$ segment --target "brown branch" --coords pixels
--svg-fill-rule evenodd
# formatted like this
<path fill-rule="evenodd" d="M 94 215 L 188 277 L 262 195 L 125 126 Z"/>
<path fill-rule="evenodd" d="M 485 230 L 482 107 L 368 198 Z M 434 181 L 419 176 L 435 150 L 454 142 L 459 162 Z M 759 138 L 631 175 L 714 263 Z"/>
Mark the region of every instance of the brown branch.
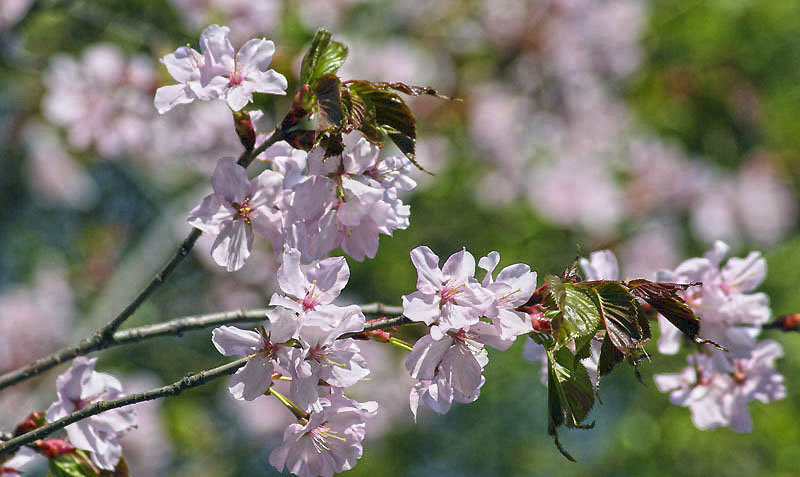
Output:
<path fill-rule="evenodd" d="M 171 273 L 187 255 L 203 232 L 194 227 L 170 259 L 130 303 L 109 322 L 93 334 L 73 346 L 67 347 L 15 370 L 0 375 L 0 390 L 28 379 L 76 357 L 107 348 L 113 341 L 115 332 L 166 280 Z M 276 129 L 270 137 L 262 145 L 250 152 L 245 151 L 238 160 L 239 164 L 246 167 L 260 154 L 272 145 L 284 138 L 281 131 Z"/>
<path fill-rule="evenodd" d="M 108 401 L 99 401 L 87 407 L 74 412 L 58 420 L 4 442 L 0 442 L 0 455 L 4 453 L 11 453 L 23 446 L 31 443 L 78 421 L 106 411 L 126 406 L 163 397 L 175 396 L 187 389 L 205 384 L 219 377 L 235 373 L 238 368 L 245 365 L 249 358 L 245 357 L 218 367 L 188 376 L 170 385 Z M 393 318 L 372 321 L 367 324 L 361 333 L 416 323 L 403 316 Z M 175 320 L 171 322 L 144 328 L 151 328 L 150 336 L 159 336 L 172 333 L 162 330 L 170 323 L 176 323 L 182 320 Z M 212 314 L 205 317 L 190 318 L 196 323 L 200 320 L 212 321 Z M 343 335 L 338 339 L 352 337 L 360 333 L 350 333 Z M 253 312 L 262 312 L 265 310 L 249 310 Z M 158 326 L 162 326 L 162 329 L 154 330 Z M 135 340 L 133 332 L 130 339 Z M 229 313 L 246 313 L 241 311 Z M 222 318 L 217 316 L 217 321 Z"/>

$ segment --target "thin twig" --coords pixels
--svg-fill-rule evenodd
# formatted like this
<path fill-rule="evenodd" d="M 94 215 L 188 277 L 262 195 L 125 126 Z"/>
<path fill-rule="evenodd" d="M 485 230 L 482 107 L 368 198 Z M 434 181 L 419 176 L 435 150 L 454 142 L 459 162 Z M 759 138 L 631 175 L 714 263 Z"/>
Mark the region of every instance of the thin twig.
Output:
<path fill-rule="evenodd" d="M 239 368 L 245 365 L 249 358 L 245 357 L 222 366 L 190 375 L 175 383 L 149 391 L 130 395 L 110 401 L 99 401 L 87 407 L 74 412 L 58 420 L 7 441 L 0 443 L 0 454 L 13 452 L 22 446 L 29 444 L 80 420 L 109 410 L 163 397 L 178 395 L 184 390 L 204 384 L 219 377 L 232 374 Z M 361 333 L 416 323 L 403 316 L 370 322 Z M 360 333 L 347 333 L 338 339 L 343 339 L 357 335 Z"/>
<path fill-rule="evenodd" d="M 171 273 L 183 259 L 187 256 L 202 233 L 200 229 L 194 228 L 180 245 L 175 253 L 139 294 L 116 316 L 96 332 L 73 346 L 67 347 L 15 370 L 6 373 L 0 376 L 0 390 L 28 379 L 76 357 L 106 348 L 113 341 L 115 332 L 166 280 Z M 239 158 L 238 163 L 246 168 L 259 154 L 283 138 L 283 134 L 277 128 L 270 137 L 259 147 L 249 152 L 245 151 Z"/>
<path fill-rule="evenodd" d="M 62 418 L 0 444 L 0 454 L 13 452 L 23 446 L 31 443 L 76 422 L 94 415 L 110 410 L 163 397 L 175 396 L 187 389 L 199 386 L 220 377 L 233 374 L 248 361 L 246 357 L 218 367 L 187 376 L 180 380 L 170 385 L 108 401 L 100 401 L 70 414 Z"/>

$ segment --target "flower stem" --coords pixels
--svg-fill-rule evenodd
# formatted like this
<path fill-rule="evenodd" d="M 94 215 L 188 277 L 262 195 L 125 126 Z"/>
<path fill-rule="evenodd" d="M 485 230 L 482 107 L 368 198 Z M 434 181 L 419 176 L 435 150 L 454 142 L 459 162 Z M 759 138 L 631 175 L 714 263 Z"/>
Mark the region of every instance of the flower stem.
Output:
<path fill-rule="evenodd" d="M 285 396 L 277 391 L 272 387 L 264 394 L 271 394 L 283 404 L 299 419 L 309 419 L 310 415 L 301 409 L 294 403 Z"/>

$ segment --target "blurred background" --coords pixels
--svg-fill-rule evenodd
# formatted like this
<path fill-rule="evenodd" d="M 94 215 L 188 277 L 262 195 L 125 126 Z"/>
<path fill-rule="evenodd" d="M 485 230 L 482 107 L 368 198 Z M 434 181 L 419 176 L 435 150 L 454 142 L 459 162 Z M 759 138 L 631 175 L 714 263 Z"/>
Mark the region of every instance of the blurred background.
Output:
<path fill-rule="evenodd" d="M 0 0 L 0 373 L 80 339 L 115 314 L 155 272 L 186 233 L 185 213 L 210 190 L 208 180 L 217 158 L 241 152 L 225 103 L 189 103 L 159 117 L 151 103 L 156 87 L 173 82 L 157 59 L 188 42 L 198 49 L 199 32 L 212 22 L 229 25 L 235 48 L 252 37 L 267 36 L 278 47 L 271 67 L 287 76 L 294 92 L 302 56 L 317 26 L 325 26 L 351 49 L 341 77 L 430 85 L 461 103 L 422 97 L 408 100 L 419 121 L 418 161 L 437 176 L 418 175 L 419 188 L 406 199 L 412 206 L 411 228 L 382 238 L 377 258 L 360 263 L 349 260 L 352 273 L 346 300 L 394 304 L 416 287 L 408 251 L 424 243 L 444 258 L 465 245 L 476 257 L 500 250 L 503 265 L 523 261 L 543 275 L 559 272 L 577 256 L 607 247 L 619 254 L 625 278 L 645 277 L 702 253 L 716 239 L 726 240 L 738 256 L 757 248 L 767 256 L 768 277 L 761 290 L 770 294 L 774 315 L 800 311 L 800 233 L 797 220 L 800 164 L 800 2 L 793 0 L 443 0 L 435 2 L 332 0 Z M 364 345 L 374 379 L 358 385 L 353 397 L 380 402 L 381 415 L 369 425 L 364 457 L 349 475 L 757 475 L 796 476 L 800 442 L 800 336 L 776 336 L 787 353 L 777 366 L 787 379 L 789 397 L 769 405 L 750 403 L 755 432 L 744 436 L 725 429 L 698 431 L 691 423 L 688 409 L 672 405 L 652 384 L 652 374 L 682 370 L 686 357 L 664 357 L 648 346 L 653 360 L 641 367 L 645 385 L 637 383 L 629 367 L 619 367 L 603 384 L 594 431 L 564 431 L 561 440 L 579 462 L 564 461 L 546 434 L 545 389 L 539 379 L 539 365 L 521 360 L 521 342 L 505 353 L 492 353 L 480 399 L 441 416 L 425 411 L 414 426 L 407 403 L 411 382 L 402 365 L 403 351 L 373 342 Z M 292 416 L 266 398 L 248 404 L 232 400 L 222 380 L 175 398 L 138 406 L 140 428 L 124 438 L 125 454 L 135 476 L 233 476 L 278 474 L 266 461 Z M 274 289 L 275 262 L 263 240 L 242 270 L 230 275 L 211 261 L 208 241 L 201 240 L 193 254 L 125 326 L 144 325 L 188 314 L 264 306 Z M 127 391 L 143 391 L 224 361 L 211 344 L 209 331 L 111 349 L 103 354 L 96 368 L 118 375 Z M 0 393 L 0 429 L 9 430 L 32 410 L 44 410 L 55 398 L 54 378 L 66 367 Z M 269 131 L 288 109 L 292 95 L 256 97 L 265 112 L 260 131 Z"/>

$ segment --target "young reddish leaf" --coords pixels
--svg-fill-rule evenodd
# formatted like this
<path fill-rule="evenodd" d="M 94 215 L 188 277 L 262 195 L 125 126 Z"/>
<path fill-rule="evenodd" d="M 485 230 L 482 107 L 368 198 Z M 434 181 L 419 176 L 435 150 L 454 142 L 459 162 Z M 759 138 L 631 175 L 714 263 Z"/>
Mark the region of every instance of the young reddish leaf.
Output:
<path fill-rule="evenodd" d="M 381 144 L 384 136 L 388 136 L 413 164 L 421 170 L 426 171 L 415 160 L 415 143 L 416 139 L 415 118 L 408 107 L 399 95 L 388 90 L 376 88 L 373 84 L 367 81 L 351 80 L 346 83 L 348 89 L 352 96 L 358 97 L 364 104 L 364 115 L 358 128 L 371 141 L 377 144 Z"/>
<path fill-rule="evenodd" d="M 323 75 L 317 79 L 314 89 L 318 102 L 320 115 L 318 129 L 323 130 L 333 129 L 339 131 L 344 127 L 345 114 L 343 110 L 340 91 L 340 80 L 334 75 Z"/>
<path fill-rule="evenodd" d="M 650 339 L 650 332 L 649 323 L 639 319 L 639 308 L 634 297 L 627 288 L 617 281 L 597 281 L 595 282 L 583 282 L 578 285 L 588 287 L 593 291 L 596 304 L 606 330 L 606 335 L 617 350 L 624 355 L 628 354 L 630 350 L 637 348 Z"/>
<path fill-rule="evenodd" d="M 643 279 L 638 279 L 627 282 L 627 286 L 633 295 L 643 300 L 655 309 L 689 338 L 697 342 L 704 342 L 698 336 L 700 325 L 699 321 L 689 306 L 678 296 L 677 292 L 699 283 L 684 284 L 653 282 Z"/>
<path fill-rule="evenodd" d="M 447 100 L 459 100 L 446 96 L 442 95 L 435 89 L 431 87 L 410 85 L 400 82 L 368 82 L 378 89 L 390 89 L 401 92 L 408 95 L 413 96 L 428 95 Z"/>

